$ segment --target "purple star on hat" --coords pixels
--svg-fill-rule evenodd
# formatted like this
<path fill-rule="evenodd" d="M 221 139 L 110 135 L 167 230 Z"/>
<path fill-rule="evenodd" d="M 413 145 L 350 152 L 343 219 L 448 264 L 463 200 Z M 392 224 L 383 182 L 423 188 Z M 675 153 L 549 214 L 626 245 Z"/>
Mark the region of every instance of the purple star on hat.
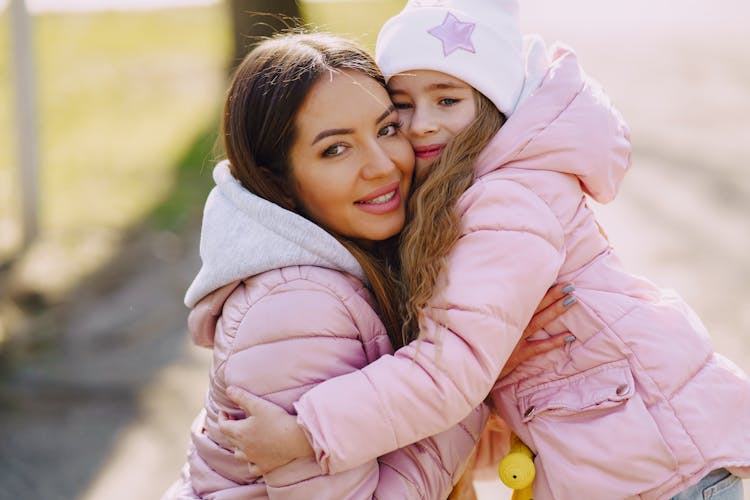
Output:
<path fill-rule="evenodd" d="M 472 33 L 476 25 L 473 23 L 462 22 L 452 13 L 448 12 L 442 24 L 429 30 L 428 33 L 441 40 L 443 47 L 444 56 L 446 57 L 456 50 L 461 49 L 474 53 L 475 51 L 471 38 Z"/>

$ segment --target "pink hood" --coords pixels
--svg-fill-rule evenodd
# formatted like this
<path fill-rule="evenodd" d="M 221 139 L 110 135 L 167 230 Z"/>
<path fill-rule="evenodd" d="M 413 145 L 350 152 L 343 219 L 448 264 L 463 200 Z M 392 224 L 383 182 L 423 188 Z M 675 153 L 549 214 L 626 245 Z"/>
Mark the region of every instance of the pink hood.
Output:
<path fill-rule="evenodd" d="M 509 166 L 531 170 L 552 170 L 577 176 L 585 192 L 600 203 L 606 203 L 614 199 L 623 178 L 630 165 L 631 153 L 629 130 L 622 117 L 596 83 L 590 80 L 579 65 L 575 54 L 567 46 L 555 45 L 549 51 L 549 68 L 540 86 L 520 105 L 481 155 L 477 167 L 477 178 L 502 167 Z M 533 46 L 528 51 L 529 58 L 534 60 L 546 58 L 542 41 L 532 41 Z M 546 68 L 544 61 L 530 61 L 527 66 Z"/>

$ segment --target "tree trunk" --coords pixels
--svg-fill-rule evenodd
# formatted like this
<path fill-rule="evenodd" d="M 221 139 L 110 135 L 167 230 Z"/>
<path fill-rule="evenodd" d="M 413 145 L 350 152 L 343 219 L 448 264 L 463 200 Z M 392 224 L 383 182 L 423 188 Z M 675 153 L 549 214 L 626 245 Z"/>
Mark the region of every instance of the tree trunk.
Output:
<path fill-rule="evenodd" d="M 232 69 L 241 61 L 252 46 L 265 37 L 285 28 L 297 26 L 301 17 L 299 8 L 295 0 L 230 0 L 231 13 L 235 40 L 234 56 L 230 64 Z"/>

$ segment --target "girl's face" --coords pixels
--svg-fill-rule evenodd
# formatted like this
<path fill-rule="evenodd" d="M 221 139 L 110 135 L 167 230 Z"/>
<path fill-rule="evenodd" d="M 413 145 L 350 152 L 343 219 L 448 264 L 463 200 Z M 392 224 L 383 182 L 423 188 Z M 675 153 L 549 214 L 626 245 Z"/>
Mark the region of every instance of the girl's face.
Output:
<path fill-rule="evenodd" d="M 440 156 L 447 143 L 473 121 L 476 116 L 476 106 L 474 98 L 473 88 L 461 80 L 440 72 L 428 70 L 415 70 L 395 75 L 389 80 L 388 87 L 392 101 L 396 107 L 405 132 L 414 150 L 416 158 L 416 168 L 418 176 Z"/>
<path fill-rule="evenodd" d="M 323 77 L 314 84 L 299 110 L 295 122 L 297 137 L 290 150 L 291 170 L 297 207 L 314 221 L 332 232 L 361 242 L 382 241 L 400 232 L 404 225 L 406 200 L 410 187 L 414 164 L 414 155 L 407 139 L 400 133 L 398 115 L 385 90 L 377 81 L 358 71 L 349 70 Z"/>

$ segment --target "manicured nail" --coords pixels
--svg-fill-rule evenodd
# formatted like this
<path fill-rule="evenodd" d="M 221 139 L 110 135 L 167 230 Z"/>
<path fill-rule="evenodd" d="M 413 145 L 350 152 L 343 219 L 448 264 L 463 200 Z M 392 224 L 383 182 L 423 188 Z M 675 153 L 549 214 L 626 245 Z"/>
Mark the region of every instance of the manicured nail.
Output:
<path fill-rule="evenodd" d="M 565 343 L 569 343 L 575 341 L 576 339 L 576 337 L 572 335 L 568 335 L 564 340 Z"/>
<path fill-rule="evenodd" d="M 575 289 L 575 287 L 571 284 L 569 284 L 562 288 L 562 292 L 565 294 L 567 294 L 572 293 Z"/>
<path fill-rule="evenodd" d="M 572 296 L 568 296 L 570 297 L 565 298 L 562 304 L 563 304 L 564 307 L 568 307 L 576 302 L 578 302 L 577 301 L 576 297 Z"/>

